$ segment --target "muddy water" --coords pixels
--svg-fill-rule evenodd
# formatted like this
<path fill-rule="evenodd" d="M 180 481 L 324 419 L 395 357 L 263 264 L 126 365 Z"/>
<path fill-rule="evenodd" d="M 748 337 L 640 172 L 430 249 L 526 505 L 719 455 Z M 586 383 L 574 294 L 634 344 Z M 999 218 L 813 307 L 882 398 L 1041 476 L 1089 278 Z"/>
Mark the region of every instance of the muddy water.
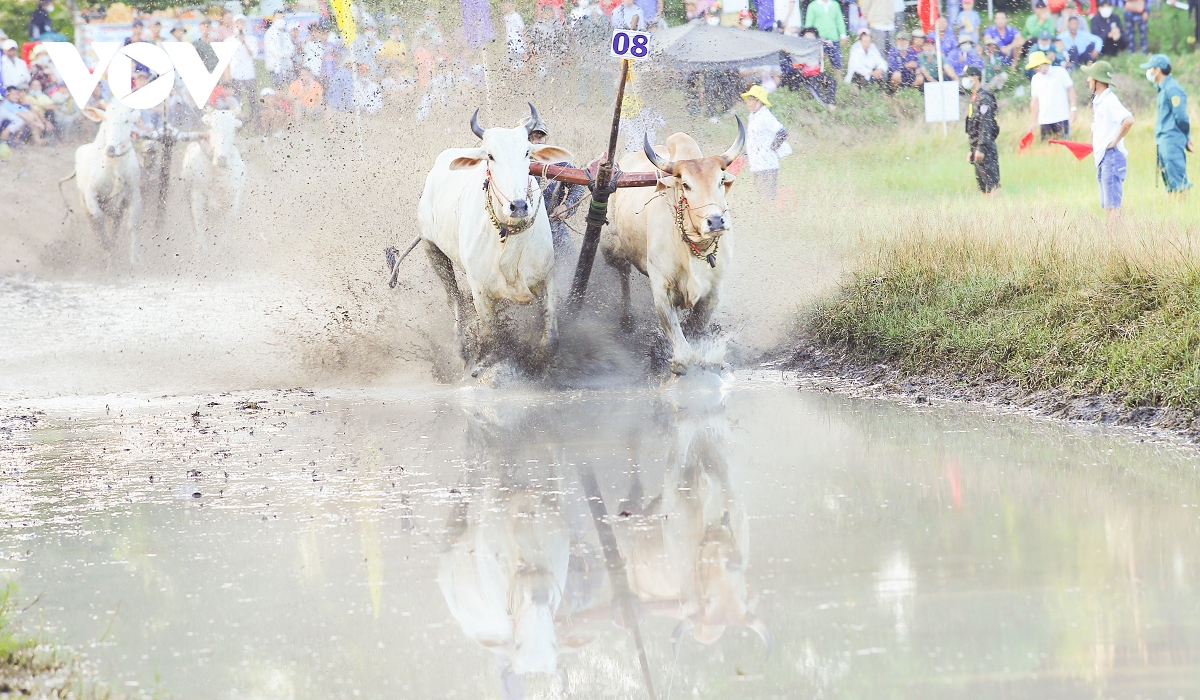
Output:
<path fill-rule="evenodd" d="M 674 388 L 550 393 L 443 388 L 311 393 L 300 391 L 160 398 L 48 399 L 9 413 L 0 424 L 0 568 L 26 599 L 41 596 L 22 623 L 85 654 L 109 681 L 131 695 L 165 692 L 176 698 L 532 697 L 654 697 L 1200 698 L 1200 495 L 1194 454 L 1178 448 L 955 406 L 919 409 L 798 390 L 775 377 L 741 375 L 718 384 L 710 379 Z"/>

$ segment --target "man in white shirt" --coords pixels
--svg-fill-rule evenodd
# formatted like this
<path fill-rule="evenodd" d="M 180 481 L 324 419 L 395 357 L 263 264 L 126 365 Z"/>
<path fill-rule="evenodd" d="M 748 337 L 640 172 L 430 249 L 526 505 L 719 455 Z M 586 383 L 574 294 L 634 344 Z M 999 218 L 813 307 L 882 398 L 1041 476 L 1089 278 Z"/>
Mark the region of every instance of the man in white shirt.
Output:
<path fill-rule="evenodd" d="M 1060 66 L 1053 66 L 1044 52 L 1034 51 L 1029 54 L 1026 68 L 1036 71 L 1031 79 L 1030 92 L 1031 97 L 1030 112 L 1032 121 L 1031 132 L 1040 131 L 1040 139 L 1064 137 L 1070 135 L 1070 125 L 1076 116 L 1077 108 L 1077 100 L 1073 81 L 1068 72 Z"/>
<path fill-rule="evenodd" d="M 769 201 L 774 201 L 776 193 L 780 156 L 791 152 L 790 146 L 785 150 L 780 150 L 786 143 L 788 132 L 771 112 L 768 92 L 760 85 L 755 85 L 741 95 L 747 106 L 749 113 L 746 131 L 746 154 L 748 167 L 761 194 Z"/>
<path fill-rule="evenodd" d="M 16 41 L 9 39 L 4 39 L 0 44 L 0 49 L 3 53 L 0 57 L 0 83 L 4 86 L 20 86 L 27 85 L 31 79 L 29 68 L 18 55 L 18 45 Z"/>
<path fill-rule="evenodd" d="M 232 33 L 225 41 L 234 44 L 236 48 L 233 58 L 229 65 L 229 75 L 241 105 L 249 108 L 251 115 L 257 115 L 258 99 L 258 90 L 257 79 L 253 59 L 252 38 L 245 33 L 246 17 L 240 14 L 232 19 Z"/>
<path fill-rule="evenodd" d="M 858 30 L 858 40 L 851 46 L 845 77 L 845 83 L 853 82 L 861 87 L 871 83 L 881 84 L 888 69 L 888 65 L 873 42 L 870 30 L 864 27 Z"/>
<path fill-rule="evenodd" d="M 285 15 L 281 12 L 276 12 L 263 38 L 264 63 L 267 70 L 271 75 L 273 84 L 277 87 L 286 88 L 291 81 L 294 70 L 294 62 L 295 46 L 285 24 Z"/>
<path fill-rule="evenodd" d="M 629 30 L 642 31 L 646 29 L 646 21 L 642 9 L 635 4 L 634 0 L 623 0 L 622 4 L 614 8 L 611 17 L 612 24 L 614 29 L 625 29 Z"/>
<path fill-rule="evenodd" d="M 1092 110 L 1093 156 L 1097 165 L 1097 175 L 1100 188 L 1100 202 L 1103 209 L 1107 210 L 1110 221 L 1119 216 L 1127 167 L 1127 151 L 1123 139 L 1134 123 L 1133 115 L 1121 102 L 1110 87 L 1113 80 L 1112 66 L 1106 61 L 1098 61 L 1080 70 L 1087 76 L 1088 87 L 1093 91 Z"/>

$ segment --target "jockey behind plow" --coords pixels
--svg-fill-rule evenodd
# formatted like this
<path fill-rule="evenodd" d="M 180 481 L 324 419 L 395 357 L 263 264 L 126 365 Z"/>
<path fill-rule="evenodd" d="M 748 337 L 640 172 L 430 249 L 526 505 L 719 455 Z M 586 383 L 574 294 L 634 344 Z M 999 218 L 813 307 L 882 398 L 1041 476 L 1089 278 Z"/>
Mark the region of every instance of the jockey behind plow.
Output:
<path fill-rule="evenodd" d="M 556 275 L 562 274 L 563 278 L 555 282 L 561 282 L 563 290 L 569 288 L 572 263 L 577 256 L 577 249 L 570 235 L 570 229 L 566 222 L 575 212 L 579 205 L 588 194 L 588 188 L 583 185 L 575 184 L 539 177 L 538 181 L 543 188 L 543 197 L 551 228 L 554 251 Z M 540 116 L 530 127 L 530 142 L 536 144 L 544 144 L 548 137 L 548 128 Z M 575 168 L 574 164 L 564 161 L 553 165 Z"/>

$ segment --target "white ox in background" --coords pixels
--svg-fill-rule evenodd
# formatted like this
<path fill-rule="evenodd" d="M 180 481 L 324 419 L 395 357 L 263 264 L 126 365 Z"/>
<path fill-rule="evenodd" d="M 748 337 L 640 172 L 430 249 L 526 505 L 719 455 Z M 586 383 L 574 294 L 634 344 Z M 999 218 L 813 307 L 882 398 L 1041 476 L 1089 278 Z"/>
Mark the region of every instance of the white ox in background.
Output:
<path fill-rule="evenodd" d="M 719 299 L 722 280 L 732 261 L 731 247 L 724 237 L 732 227 L 725 196 L 735 177 L 725 170 L 741 153 L 745 139 L 744 125 L 737 119 L 739 134 L 734 144 L 722 156 L 704 157 L 696 141 L 685 133 L 676 133 L 667 139 L 667 160 L 646 141 L 643 153 L 629 153 L 618 162 L 623 172 L 666 172 L 652 193 L 644 188 L 619 189 L 610 199 L 610 224 L 606 227 L 602 248 L 606 262 L 620 274 L 623 300 L 622 326 L 631 327 L 629 278 L 631 266 L 648 276 L 655 308 L 672 353 L 670 367 L 674 373 L 682 376 L 696 359 L 685 333 L 694 337 L 706 331 Z M 680 314 L 690 312 L 682 324 Z"/>
<path fill-rule="evenodd" d="M 135 264 L 139 257 L 136 230 L 141 210 L 141 169 L 133 145 L 132 129 L 138 118 L 138 112 L 114 100 L 103 113 L 93 107 L 83 108 L 82 113 L 90 120 L 101 124 L 94 140 L 77 148 L 75 155 L 75 171 L 60 183 L 74 178 L 88 219 L 94 232 L 99 236 L 102 244 L 109 253 L 114 249 L 117 232 L 123 227 L 128 231 L 130 243 L 130 261 Z"/>
<path fill-rule="evenodd" d="M 429 175 L 417 210 L 420 233 L 433 268 L 444 285 L 454 312 L 456 333 L 468 366 L 473 362 L 465 329 L 472 311 L 456 282 L 455 267 L 463 271 L 478 319 L 479 364 L 483 365 L 495 358 L 496 346 L 497 302 L 538 303 L 541 312 L 542 332 L 538 349 L 543 360 L 557 343 L 556 297 L 552 273 L 554 254 L 550 227 L 537 180 L 529 175 L 530 161 L 552 163 L 570 160 L 570 153 L 554 146 L 530 144 L 528 127 L 481 129 L 477 109 L 471 120 L 472 131 L 483 141 L 478 148 L 459 148 L 442 151 Z M 531 125 L 537 120 L 537 112 L 531 104 Z"/>
<path fill-rule="evenodd" d="M 673 636 L 676 647 L 685 633 L 691 631 L 695 640 L 705 645 L 715 643 L 729 626 L 744 626 L 759 634 L 771 654 L 772 638 L 766 626 L 753 614 L 746 574 L 750 549 L 748 519 L 731 481 L 724 446 L 729 437 L 728 420 L 718 411 L 680 414 L 666 467 L 662 495 L 643 505 L 641 482 L 635 470 L 628 500 L 621 507 L 629 514 L 614 521 L 614 531 L 625 559 L 629 585 L 646 612 L 678 620 Z"/>
<path fill-rule="evenodd" d="M 185 151 L 182 168 L 182 178 L 188 187 L 197 248 L 206 245 L 210 211 L 227 222 L 235 221 L 238 212 L 246 178 L 246 169 L 239 151 L 234 142 L 234 133 L 242 124 L 230 110 L 218 110 L 202 116 L 202 123 L 209 128 L 201 140 L 191 143 Z"/>

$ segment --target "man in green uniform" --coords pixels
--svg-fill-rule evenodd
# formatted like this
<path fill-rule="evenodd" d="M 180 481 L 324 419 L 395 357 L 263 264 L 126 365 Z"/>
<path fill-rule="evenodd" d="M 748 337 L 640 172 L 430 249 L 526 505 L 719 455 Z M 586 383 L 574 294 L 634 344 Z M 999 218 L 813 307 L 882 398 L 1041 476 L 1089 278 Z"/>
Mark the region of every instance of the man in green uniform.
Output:
<path fill-rule="evenodd" d="M 974 165 L 978 187 L 983 194 L 989 194 L 1000 188 L 1000 177 L 998 152 L 995 141 L 999 133 L 999 128 L 996 120 L 997 102 L 993 93 L 982 88 L 982 72 L 977 66 L 968 66 L 964 71 L 962 79 L 963 87 L 971 91 L 971 97 L 967 108 L 966 131 L 970 145 L 969 162 Z"/>
<path fill-rule="evenodd" d="M 1171 74 L 1171 67 L 1168 57 L 1157 53 L 1141 66 L 1146 72 L 1147 79 L 1156 84 L 1158 92 L 1155 131 L 1158 169 L 1169 195 L 1181 195 L 1192 186 L 1187 176 L 1186 165 L 1186 151 L 1191 151 L 1190 126 L 1187 110 L 1187 97 L 1183 89 Z"/>

